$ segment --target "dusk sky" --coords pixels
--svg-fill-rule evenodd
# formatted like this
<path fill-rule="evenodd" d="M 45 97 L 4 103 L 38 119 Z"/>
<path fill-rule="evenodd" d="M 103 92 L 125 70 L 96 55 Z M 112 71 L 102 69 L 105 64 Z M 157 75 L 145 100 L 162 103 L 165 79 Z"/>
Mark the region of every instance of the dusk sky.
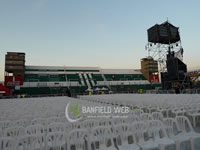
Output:
<path fill-rule="evenodd" d="M 162 23 L 168 19 L 174 25 L 180 27 L 180 34 L 184 51 L 184 61 L 188 66 L 188 68 L 200 68 L 200 1 L 198 0 L 111 0 L 0 0 L 0 81 L 2 81 L 4 73 L 5 54 L 10 51 L 22 52 L 26 52 L 26 65 L 62 66 L 85 66 L 109 68 L 140 69 L 140 59 L 148 55 L 145 46 L 147 43 L 147 29 L 156 24 Z"/>

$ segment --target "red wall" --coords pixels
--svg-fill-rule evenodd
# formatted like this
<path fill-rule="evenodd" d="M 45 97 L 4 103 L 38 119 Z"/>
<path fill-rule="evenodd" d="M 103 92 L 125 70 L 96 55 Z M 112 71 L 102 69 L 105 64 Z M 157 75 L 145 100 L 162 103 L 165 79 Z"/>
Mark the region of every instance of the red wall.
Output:
<path fill-rule="evenodd" d="M 11 86 L 22 85 L 23 83 L 23 77 L 21 76 L 5 76 L 5 86 Z"/>
<path fill-rule="evenodd" d="M 159 75 L 150 75 L 149 78 L 149 82 L 152 83 L 159 83 Z"/>
<path fill-rule="evenodd" d="M 12 90 L 7 88 L 1 84 L 0 85 L 0 89 L 1 93 L 0 91 L 1 94 L 0 95 L 9 96 L 13 95 L 12 94 L 11 91 Z M 2 92 L 3 92 L 3 93 L 2 94 Z M 4 92 L 5 92 L 5 93 L 4 94 Z"/>

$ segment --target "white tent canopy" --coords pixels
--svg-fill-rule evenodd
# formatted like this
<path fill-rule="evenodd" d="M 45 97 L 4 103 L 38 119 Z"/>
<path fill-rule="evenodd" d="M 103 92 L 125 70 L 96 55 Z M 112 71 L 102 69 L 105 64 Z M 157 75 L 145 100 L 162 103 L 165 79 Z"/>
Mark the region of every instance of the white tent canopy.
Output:
<path fill-rule="evenodd" d="M 88 91 L 92 91 L 90 92 L 94 91 L 90 88 L 89 88 L 85 90 Z"/>
<path fill-rule="evenodd" d="M 102 90 L 103 91 L 109 90 L 108 89 L 104 87 L 100 89 Z"/>
<path fill-rule="evenodd" d="M 97 87 L 96 89 L 95 87 L 95 91 L 100 91 L 100 88 Z"/>

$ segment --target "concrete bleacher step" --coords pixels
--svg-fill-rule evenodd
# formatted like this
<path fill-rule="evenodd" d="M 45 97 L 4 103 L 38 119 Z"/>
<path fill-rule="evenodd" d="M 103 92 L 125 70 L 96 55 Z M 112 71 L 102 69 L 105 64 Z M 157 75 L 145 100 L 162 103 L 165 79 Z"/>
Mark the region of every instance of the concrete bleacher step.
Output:
<path fill-rule="evenodd" d="M 88 87 L 87 82 L 86 84 L 86 79 L 85 79 L 83 74 L 81 74 L 82 79 L 84 83 L 84 85 Z"/>
<path fill-rule="evenodd" d="M 89 82 L 92 88 L 94 87 L 94 83 L 92 78 L 90 78 L 89 74 L 86 74 Z"/>
<path fill-rule="evenodd" d="M 84 81 L 81 73 L 79 73 L 79 76 L 81 80 L 81 83 L 83 86 L 86 85 Z"/>
<path fill-rule="evenodd" d="M 82 74 L 85 84 L 86 82 L 87 87 L 90 88 L 91 88 L 91 86 L 89 82 L 89 78 L 88 80 L 86 73 L 84 73 Z"/>
<path fill-rule="evenodd" d="M 91 80 L 92 85 L 95 86 L 96 84 L 94 79 L 93 78 L 91 73 L 88 74 L 88 75 Z"/>

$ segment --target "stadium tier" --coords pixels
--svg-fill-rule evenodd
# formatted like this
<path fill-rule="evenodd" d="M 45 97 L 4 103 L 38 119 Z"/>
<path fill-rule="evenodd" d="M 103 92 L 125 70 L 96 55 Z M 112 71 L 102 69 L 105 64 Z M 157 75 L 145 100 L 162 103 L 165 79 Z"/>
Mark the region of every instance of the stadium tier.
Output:
<path fill-rule="evenodd" d="M 79 94 L 88 93 L 92 91 L 97 94 L 100 92 L 102 93 L 106 92 L 112 93 L 130 92 L 134 92 L 152 89 L 161 85 L 157 82 L 153 82 L 145 77 L 141 72 L 141 70 L 127 69 L 104 69 L 97 67 L 80 67 L 58 66 L 29 66 L 25 64 L 25 53 L 19 52 L 7 52 L 5 59 L 5 81 L 4 86 L 12 90 L 12 94 L 16 95 L 21 94 L 33 95 L 50 94 Z"/>
<path fill-rule="evenodd" d="M 63 67 L 43 66 L 25 66 L 24 79 L 23 85 L 20 86 L 20 93 L 23 93 L 31 95 L 36 94 L 55 94 L 62 93 L 69 89 L 70 89 L 72 93 L 84 93 L 88 89 L 103 88 L 107 88 L 113 91 L 136 91 L 139 89 L 147 90 L 152 88 L 152 86 L 149 82 L 143 75 L 140 70 L 126 69 L 102 69 L 98 67 L 67 67 L 61 66 Z"/>

